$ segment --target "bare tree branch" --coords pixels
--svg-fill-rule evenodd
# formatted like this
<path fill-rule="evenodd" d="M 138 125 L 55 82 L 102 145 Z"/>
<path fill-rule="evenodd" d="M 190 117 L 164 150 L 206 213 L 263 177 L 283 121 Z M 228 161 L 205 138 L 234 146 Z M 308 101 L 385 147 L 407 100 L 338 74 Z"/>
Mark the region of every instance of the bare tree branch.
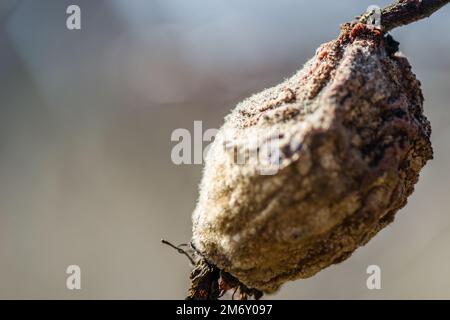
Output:
<path fill-rule="evenodd" d="M 428 17 L 441 8 L 450 2 L 450 0 L 398 0 L 397 2 L 382 9 L 381 24 L 385 33 L 397 27 L 409 24 Z M 371 14 L 372 13 L 365 13 L 360 17 L 359 21 L 366 23 Z"/>

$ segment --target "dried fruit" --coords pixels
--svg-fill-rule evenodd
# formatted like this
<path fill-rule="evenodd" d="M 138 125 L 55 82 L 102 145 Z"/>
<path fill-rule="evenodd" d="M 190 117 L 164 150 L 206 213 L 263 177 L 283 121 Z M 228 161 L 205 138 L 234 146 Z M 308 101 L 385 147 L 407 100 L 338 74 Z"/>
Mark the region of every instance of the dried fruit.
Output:
<path fill-rule="evenodd" d="M 322 45 L 311 60 L 295 75 L 281 84 L 253 96 L 239 104 L 227 118 L 208 154 L 198 203 L 193 215 L 193 237 L 191 242 L 199 261 L 191 277 L 193 281 L 189 298 L 216 298 L 231 288 L 239 288 L 243 298 L 265 292 L 275 292 L 285 281 L 310 277 L 329 265 L 345 260 L 359 247 L 366 243 L 383 228 L 393 221 L 395 213 L 406 204 L 408 196 L 412 193 L 420 171 L 433 154 L 430 141 L 431 127 L 423 112 L 423 98 L 420 86 L 406 58 L 397 51 L 398 43 L 378 29 L 363 23 L 355 22 L 343 25 L 338 39 Z M 278 171 L 272 175 L 261 174 L 261 163 L 248 156 L 242 164 L 236 161 L 235 149 L 261 149 L 253 140 L 270 141 L 275 135 L 279 141 L 277 148 Z M 273 151 L 268 157 L 273 160 Z"/>

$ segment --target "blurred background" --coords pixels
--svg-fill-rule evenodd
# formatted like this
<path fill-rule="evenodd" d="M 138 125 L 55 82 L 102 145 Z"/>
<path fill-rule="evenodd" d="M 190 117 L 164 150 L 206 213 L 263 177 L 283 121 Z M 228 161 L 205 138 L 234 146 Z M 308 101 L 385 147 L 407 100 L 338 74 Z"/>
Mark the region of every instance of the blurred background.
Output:
<path fill-rule="evenodd" d="M 162 236 L 176 243 L 188 242 L 191 234 L 191 213 L 195 206 L 202 165 L 174 165 L 171 160 L 171 150 L 177 143 L 171 141 L 171 133 L 179 127 L 193 131 L 194 120 L 203 120 L 203 130 L 220 127 L 224 117 L 235 104 L 251 94 L 279 83 L 302 66 L 320 44 L 337 37 L 340 23 L 346 22 L 373 4 L 384 6 L 391 1 L 340 0 L 308 0 L 127 0 L 65 1 L 59 0 L 23 1 L 1 0 L 0 5 L 0 298 L 125 299 L 181 299 L 186 293 L 190 269 L 187 259 L 159 243 Z M 291 282 L 269 299 L 382 299 L 450 298 L 450 114 L 450 9 L 449 5 L 428 20 L 395 30 L 393 34 L 422 82 L 426 99 L 425 112 L 432 123 L 435 157 L 423 171 L 415 192 L 394 223 L 343 263 L 329 268 L 310 279 Z M 66 290 L 66 267 L 72 264 L 80 265 L 82 273 L 82 290 Z M 66 29 L 66 7 L 71 4 L 80 5 L 82 31 Z M 368 290 L 366 268 L 372 264 L 380 265 L 382 272 L 382 290 Z"/>

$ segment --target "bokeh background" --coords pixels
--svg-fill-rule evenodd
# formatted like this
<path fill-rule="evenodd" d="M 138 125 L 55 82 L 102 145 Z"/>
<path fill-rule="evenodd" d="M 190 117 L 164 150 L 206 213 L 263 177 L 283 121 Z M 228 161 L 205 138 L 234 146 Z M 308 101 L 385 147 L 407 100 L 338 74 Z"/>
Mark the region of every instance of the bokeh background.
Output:
<path fill-rule="evenodd" d="M 193 132 L 193 120 L 202 120 L 204 129 L 218 128 L 229 111 L 236 103 L 251 94 L 278 83 L 301 67 L 320 44 L 337 36 L 340 24 L 359 14 L 371 4 L 386 5 L 391 1 L 332 0 L 124 0 L 68 1 L 58 0 L 0 1 L 0 298 L 125 299 L 179 299 L 185 296 L 190 268 L 187 259 L 159 243 L 162 236 L 176 243 L 189 241 L 191 232 L 190 214 L 195 206 L 202 165 L 173 165 L 170 151 L 176 143 L 170 139 L 173 130 L 183 127 Z M 367 299 L 450 298 L 450 9 L 449 5 L 429 19 L 392 32 L 423 83 L 426 114 L 432 122 L 435 157 L 423 171 L 415 192 L 394 223 L 345 262 L 327 269 L 310 279 L 289 283 L 271 299 Z M 70 3 L 81 6 L 82 31 L 66 30 L 66 8 Z M 66 290 L 66 266 L 78 264 L 82 271 L 82 290 Z M 371 264 L 380 265 L 382 272 L 382 290 L 366 289 L 366 267 Z"/>

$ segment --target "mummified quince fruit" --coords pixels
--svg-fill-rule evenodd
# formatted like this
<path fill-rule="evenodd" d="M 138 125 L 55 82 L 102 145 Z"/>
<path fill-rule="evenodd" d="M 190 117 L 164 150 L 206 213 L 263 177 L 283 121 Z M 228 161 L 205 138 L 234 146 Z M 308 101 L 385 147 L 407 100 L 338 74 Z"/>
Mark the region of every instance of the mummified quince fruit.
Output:
<path fill-rule="evenodd" d="M 430 140 L 431 126 L 423 114 L 423 98 L 420 86 L 406 58 L 397 51 L 396 42 L 375 28 L 360 24 L 344 24 L 338 39 L 322 45 L 311 60 L 295 75 L 281 84 L 253 96 L 239 104 L 228 116 L 208 154 L 197 207 L 193 214 L 193 246 L 204 261 L 233 276 L 246 286 L 265 292 L 273 292 L 288 280 L 310 277 L 329 265 L 343 261 L 393 220 L 396 212 L 405 205 L 418 179 L 420 170 L 433 155 Z M 272 174 L 261 174 L 261 161 L 254 161 L 249 157 L 239 164 L 233 151 L 240 148 L 248 149 L 255 137 L 260 141 L 272 140 L 274 135 L 280 140 L 277 149 L 278 170 Z"/>

